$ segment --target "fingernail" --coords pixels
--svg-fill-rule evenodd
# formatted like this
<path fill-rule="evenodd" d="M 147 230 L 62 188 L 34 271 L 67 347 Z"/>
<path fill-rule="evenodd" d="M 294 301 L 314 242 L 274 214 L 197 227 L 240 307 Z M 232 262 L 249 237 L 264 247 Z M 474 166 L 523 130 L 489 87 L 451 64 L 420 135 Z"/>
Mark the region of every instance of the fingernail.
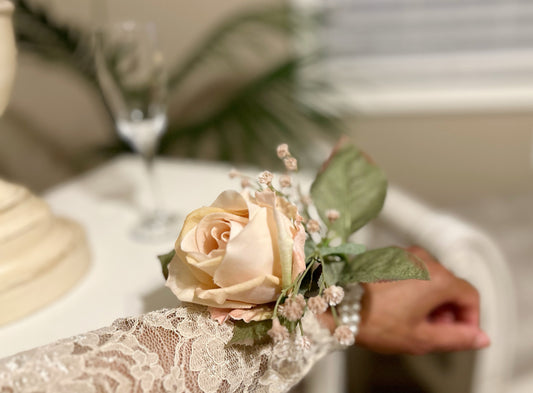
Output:
<path fill-rule="evenodd" d="M 481 331 L 476 337 L 474 342 L 474 346 L 477 350 L 478 349 L 484 348 L 490 345 L 490 339 L 488 335 L 485 332 Z"/>

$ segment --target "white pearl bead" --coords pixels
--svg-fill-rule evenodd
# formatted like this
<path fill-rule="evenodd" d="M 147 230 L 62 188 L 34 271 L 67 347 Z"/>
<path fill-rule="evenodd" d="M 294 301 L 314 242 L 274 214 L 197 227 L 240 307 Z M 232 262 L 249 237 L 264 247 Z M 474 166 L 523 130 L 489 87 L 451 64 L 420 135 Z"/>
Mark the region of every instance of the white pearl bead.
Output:
<path fill-rule="evenodd" d="M 337 307 L 341 323 L 347 325 L 355 336 L 358 331 L 358 326 L 361 319 L 359 313 L 361 309 L 361 305 L 360 304 L 364 290 L 359 284 L 350 284 L 346 286 L 344 300 Z"/>

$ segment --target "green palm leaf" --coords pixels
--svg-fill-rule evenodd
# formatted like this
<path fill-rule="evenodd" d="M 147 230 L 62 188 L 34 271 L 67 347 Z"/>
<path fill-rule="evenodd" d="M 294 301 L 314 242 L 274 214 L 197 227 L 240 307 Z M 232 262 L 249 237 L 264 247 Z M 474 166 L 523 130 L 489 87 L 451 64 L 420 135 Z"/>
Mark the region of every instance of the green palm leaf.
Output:
<path fill-rule="evenodd" d="M 251 55 L 261 60 L 273 39 L 289 43 L 308 23 L 315 23 L 320 16 L 304 17 L 287 6 L 265 8 L 246 10 L 227 19 L 217 26 L 183 59 L 170 69 L 169 84 L 173 95 L 182 97 L 180 105 L 169 108 L 170 118 L 168 130 L 161 143 L 161 151 L 166 154 L 270 165 L 271 149 L 281 142 L 289 143 L 293 152 L 305 161 L 313 161 L 315 147 L 308 142 L 317 138 L 330 142 L 337 138 L 341 130 L 338 120 L 318 105 L 309 103 L 301 98 L 312 96 L 315 89 L 326 89 L 323 81 L 302 81 L 301 73 L 310 60 L 291 55 L 264 69 L 255 76 L 245 76 Z M 80 76 L 93 85 L 101 95 L 95 76 L 89 32 L 56 21 L 46 8 L 37 7 L 27 0 L 17 0 L 15 18 L 16 34 L 20 49 L 37 55 L 49 61 L 61 62 L 78 72 Z M 223 75 L 222 80 L 228 88 L 224 89 L 224 98 L 211 98 L 214 86 L 208 85 L 191 97 L 183 96 L 184 86 L 191 78 L 200 77 L 214 68 Z M 116 153 L 128 148 L 116 139 L 113 144 L 104 148 L 107 153 Z M 200 117 L 188 115 L 188 108 L 199 107 L 198 101 L 207 108 Z M 113 123 L 110 110 L 110 129 Z"/>

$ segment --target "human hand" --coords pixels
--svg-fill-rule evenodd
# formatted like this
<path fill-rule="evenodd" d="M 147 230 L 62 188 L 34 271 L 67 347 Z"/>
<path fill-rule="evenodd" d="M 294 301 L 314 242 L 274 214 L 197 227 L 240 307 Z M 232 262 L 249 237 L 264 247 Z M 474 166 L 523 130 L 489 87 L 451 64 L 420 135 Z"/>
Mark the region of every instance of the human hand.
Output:
<path fill-rule="evenodd" d="M 409 251 L 425 262 L 431 278 L 429 281 L 410 280 L 391 282 L 365 284 L 365 294 L 362 301 L 362 318 L 357 337 L 358 344 L 376 352 L 390 353 L 424 354 L 430 352 L 453 351 L 485 348 L 490 344 L 490 339 L 479 327 L 479 296 L 477 291 L 471 284 L 455 276 L 441 265 L 424 249 L 412 246 Z"/>

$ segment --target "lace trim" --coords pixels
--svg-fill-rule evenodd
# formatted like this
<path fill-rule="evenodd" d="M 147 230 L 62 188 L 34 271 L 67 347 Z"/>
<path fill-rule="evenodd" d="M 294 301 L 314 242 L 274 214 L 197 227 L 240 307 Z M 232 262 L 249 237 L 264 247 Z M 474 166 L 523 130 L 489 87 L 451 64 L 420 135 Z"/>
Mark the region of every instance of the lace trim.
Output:
<path fill-rule="evenodd" d="M 238 346 L 226 346 L 232 335 L 232 324 L 220 325 L 211 319 L 204 308 L 195 306 L 156 311 L 134 318 L 119 319 L 109 327 L 63 340 L 0 360 L 0 393 L 21 392 L 87 393 L 130 392 L 148 393 L 155 392 L 191 392 L 195 393 L 220 392 L 283 392 L 288 390 L 306 374 L 315 362 L 336 347 L 327 330 L 323 329 L 312 315 L 304 316 L 304 328 L 312 343 L 308 350 L 301 349 L 301 338 L 297 337 L 284 345 Z"/>

